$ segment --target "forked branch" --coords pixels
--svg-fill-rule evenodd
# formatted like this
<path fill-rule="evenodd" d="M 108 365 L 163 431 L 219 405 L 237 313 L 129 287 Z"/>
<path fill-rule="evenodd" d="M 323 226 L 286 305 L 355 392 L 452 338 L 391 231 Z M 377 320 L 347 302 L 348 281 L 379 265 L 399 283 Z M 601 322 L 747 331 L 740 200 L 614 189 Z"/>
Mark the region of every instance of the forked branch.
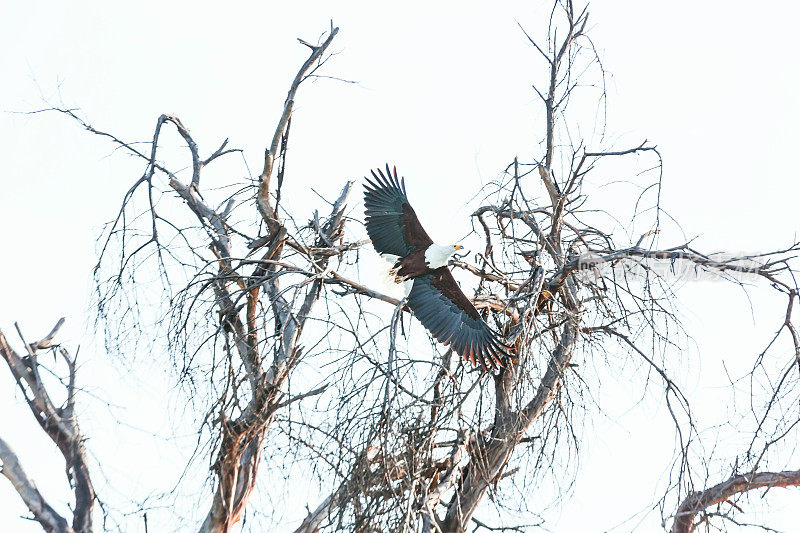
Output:
<path fill-rule="evenodd" d="M 75 416 L 75 385 L 76 371 L 75 358 L 71 357 L 65 349 L 53 344 L 54 338 L 64 321 L 62 317 L 48 335 L 38 342 L 26 344 L 27 356 L 20 356 L 9 344 L 5 336 L 0 331 L 0 355 L 5 360 L 35 419 L 60 451 L 65 461 L 67 476 L 75 498 L 71 524 L 54 510 L 25 472 L 18 458 L 9 444 L 0 437 L 0 458 L 3 474 L 12 484 L 36 520 L 47 532 L 62 533 L 90 533 L 92 529 L 92 514 L 95 498 L 84 445 L 84 439 Z M 65 360 L 68 369 L 66 401 L 60 408 L 54 404 L 49 390 L 41 378 L 38 352 L 43 349 L 53 350 Z"/>

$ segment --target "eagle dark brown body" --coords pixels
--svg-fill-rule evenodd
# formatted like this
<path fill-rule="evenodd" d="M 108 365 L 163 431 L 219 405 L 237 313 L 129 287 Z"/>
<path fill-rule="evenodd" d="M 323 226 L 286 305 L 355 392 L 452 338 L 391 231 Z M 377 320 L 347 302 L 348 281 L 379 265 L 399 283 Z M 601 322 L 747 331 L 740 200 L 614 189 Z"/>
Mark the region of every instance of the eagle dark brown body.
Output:
<path fill-rule="evenodd" d="M 373 180 L 368 179 L 365 188 L 366 228 L 376 251 L 395 263 L 391 271 L 397 283 L 413 279 L 413 284 L 407 300 L 408 307 L 437 340 L 450 347 L 473 365 L 480 364 L 483 369 L 502 367 L 507 357 L 506 346 L 482 319 L 476 308 L 460 289 L 447 266 L 448 260 L 461 246 L 437 246 L 424 230 L 407 198 L 403 181 L 398 179 L 396 171 L 391 172 L 387 164 L 385 176 L 381 170 L 372 172 Z"/>
<path fill-rule="evenodd" d="M 394 277 L 396 282 L 401 282 L 428 273 L 432 272 L 425 259 L 425 249 L 416 249 L 406 256 L 398 259 L 394 265 L 390 272 Z"/>

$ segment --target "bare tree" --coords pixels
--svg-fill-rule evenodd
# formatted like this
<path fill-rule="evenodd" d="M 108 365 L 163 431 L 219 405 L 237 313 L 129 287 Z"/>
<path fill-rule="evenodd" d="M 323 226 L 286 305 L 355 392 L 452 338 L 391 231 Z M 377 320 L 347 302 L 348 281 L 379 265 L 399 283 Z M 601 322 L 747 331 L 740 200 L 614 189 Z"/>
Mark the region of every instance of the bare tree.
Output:
<path fill-rule="evenodd" d="M 558 459 L 579 450 L 574 421 L 594 386 L 587 363 L 622 354 L 641 362 L 648 388 L 661 391 L 674 424 L 677 449 L 664 497 L 657 504 L 675 532 L 692 531 L 698 520 L 733 519 L 731 512 L 705 510 L 752 489 L 798 485 L 797 471 L 767 472 L 767 465 L 783 460 L 775 444 L 796 439 L 800 345 L 791 312 L 798 293 L 793 260 L 800 244 L 760 255 L 705 254 L 684 241 L 661 246 L 666 215 L 660 206 L 661 154 L 647 141 L 631 147 L 607 147 L 602 125 L 593 140 L 574 136 L 583 129 L 567 113 L 570 102 L 589 97 L 605 110 L 604 72 L 587 30 L 588 12 L 567 0 L 554 2 L 545 39 L 525 35 L 543 68 L 543 85 L 533 86 L 545 110 L 541 144 L 530 161 L 515 159 L 480 194 L 482 205 L 473 212 L 474 237 L 483 243 L 476 261 L 457 260 L 452 264 L 475 283 L 475 304 L 512 347 L 513 362 L 494 374 L 471 368 L 449 350 L 419 342 L 423 331 L 409 319 L 404 302 L 356 281 L 365 234 L 348 203 L 353 184 L 342 179 L 340 195 L 325 201 L 325 214 L 280 198 L 287 171 L 288 144 L 297 89 L 326 63 L 336 27 L 314 45 L 301 41 L 311 52 L 292 82 L 258 177 L 208 188 L 201 178 L 207 165 L 235 152 L 224 142 L 206 157 L 178 116 L 159 116 L 148 152 L 88 124 L 70 109 L 57 109 L 141 160 L 145 170 L 124 196 L 118 217 L 107 227 L 96 272 L 98 314 L 110 345 L 118 346 L 142 330 L 142 316 L 154 304 L 163 314 L 163 334 L 179 379 L 197 406 L 204 439 L 197 451 L 211 450 L 214 494 L 200 530 L 226 532 L 244 516 L 262 464 L 294 464 L 305 470 L 328 495 L 309 503 L 308 515 L 294 531 L 308 533 L 322 530 L 459 532 L 475 529 L 520 531 L 539 524 L 491 526 L 476 512 L 483 506 L 536 517 L 520 493 L 548 476 L 563 476 Z M 665 364 L 684 333 L 676 312 L 675 279 L 697 273 L 780 294 L 788 301 L 783 324 L 754 361 L 750 382 L 755 426 L 748 449 L 732 460 L 731 476 L 718 485 L 696 466 L 698 433 L 690 402 Z M 608 162 L 629 159 L 638 164 L 629 213 L 610 213 L 593 199 L 593 187 L 610 181 Z M 174 126 L 188 151 L 190 177 L 184 178 L 178 163 L 161 155 L 165 126 Z M 282 490 L 289 484 L 270 478 L 270 484 Z"/>

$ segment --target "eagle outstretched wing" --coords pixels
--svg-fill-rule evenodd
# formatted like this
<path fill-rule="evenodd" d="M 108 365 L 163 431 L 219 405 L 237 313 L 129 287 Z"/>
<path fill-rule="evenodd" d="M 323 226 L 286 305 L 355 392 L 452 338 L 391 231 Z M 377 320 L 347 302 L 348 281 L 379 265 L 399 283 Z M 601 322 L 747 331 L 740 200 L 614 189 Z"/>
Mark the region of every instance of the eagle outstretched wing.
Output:
<path fill-rule="evenodd" d="M 432 272 L 415 278 L 408 299 L 408 305 L 422 325 L 431 332 L 432 336 L 445 345 L 450 345 L 461 357 L 475 365 L 476 361 L 483 369 L 503 367 L 507 357 L 506 346 L 497 340 L 496 335 L 482 319 L 476 308 L 461 290 L 447 267 L 442 267 Z"/>
<path fill-rule="evenodd" d="M 366 228 L 374 247 L 378 253 L 404 257 L 416 249 L 425 249 L 433 243 L 419 221 L 406 196 L 404 181 L 398 179 L 396 169 L 392 172 L 386 165 L 386 175 L 380 170 L 372 172 L 373 180 L 367 179 L 365 199 Z"/>

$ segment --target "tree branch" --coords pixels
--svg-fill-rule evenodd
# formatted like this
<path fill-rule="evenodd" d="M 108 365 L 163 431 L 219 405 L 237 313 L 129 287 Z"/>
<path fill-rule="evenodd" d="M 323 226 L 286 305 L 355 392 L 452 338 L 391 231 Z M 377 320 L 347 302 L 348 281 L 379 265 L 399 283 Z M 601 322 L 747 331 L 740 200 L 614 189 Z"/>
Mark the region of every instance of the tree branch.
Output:
<path fill-rule="evenodd" d="M 678 508 L 672 528 L 672 533 L 692 533 L 695 529 L 694 521 L 697 515 L 710 506 L 721 503 L 733 497 L 755 489 L 778 487 L 795 487 L 800 486 L 800 470 L 793 471 L 773 472 L 759 472 L 733 476 L 725 481 L 705 490 L 694 492 L 685 498 Z"/>
<path fill-rule="evenodd" d="M 83 437 L 74 414 L 75 362 L 62 347 L 60 351 L 68 366 L 67 403 L 61 408 L 54 407 L 46 388 L 39 375 L 37 352 L 40 346 L 50 346 L 56 333 L 64 321 L 63 317 L 45 338 L 35 343 L 26 344 L 29 356 L 22 358 L 11 348 L 2 332 L 0 332 L 0 355 L 7 363 L 12 374 L 36 420 L 58 448 L 65 460 L 67 477 L 75 497 L 71 528 L 67 527 L 65 519 L 53 511 L 36 488 L 34 483 L 25 474 L 15 454 L 7 444 L 0 439 L 0 457 L 3 461 L 3 473 L 11 482 L 36 519 L 46 531 L 88 533 L 92 531 L 92 513 L 95 500 L 95 494 L 88 467 Z"/>
<path fill-rule="evenodd" d="M 271 206 L 269 199 L 271 178 L 275 159 L 278 155 L 281 137 L 285 134 L 287 126 L 291 118 L 296 93 L 300 85 L 314 69 L 314 64 L 319 61 L 339 31 L 339 27 L 334 27 L 330 32 L 325 41 L 320 46 L 310 46 L 312 52 L 300 69 L 292 82 L 285 101 L 284 108 L 275 130 L 270 144 L 265 153 L 265 161 L 263 170 L 259 178 L 259 188 L 257 200 L 259 210 L 273 233 L 277 231 L 276 222 L 276 214 Z"/>
<path fill-rule="evenodd" d="M 2 463 L 0 471 L 10 481 L 25 504 L 46 532 L 61 533 L 73 533 L 73 529 L 67 525 L 67 521 L 54 510 L 47 502 L 36 487 L 34 481 L 29 478 L 20 464 L 17 456 L 8 444 L 0 437 L 0 459 Z"/>

